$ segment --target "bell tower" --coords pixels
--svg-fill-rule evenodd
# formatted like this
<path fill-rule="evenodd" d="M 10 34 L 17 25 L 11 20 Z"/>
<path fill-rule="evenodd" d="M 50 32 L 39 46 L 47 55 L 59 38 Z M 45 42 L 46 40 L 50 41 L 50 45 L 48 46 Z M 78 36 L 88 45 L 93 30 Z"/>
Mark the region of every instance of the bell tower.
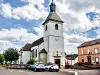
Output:
<path fill-rule="evenodd" d="M 59 66 L 64 65 L 65 67 L 65 59 L 64 44 L 63 29 L 63 23 L 64 23 L 61 19 L 56 12 L 56 5 L 53 0 L 52 1 L 50 5 L 50 11 L 48 16 L 44 22 L 43 24 L 43 28 L 44 36 L 43 35 L 44 39 L 44 47 L 47 52 L 47 62 L 50 62 L 58 64 Z"/>

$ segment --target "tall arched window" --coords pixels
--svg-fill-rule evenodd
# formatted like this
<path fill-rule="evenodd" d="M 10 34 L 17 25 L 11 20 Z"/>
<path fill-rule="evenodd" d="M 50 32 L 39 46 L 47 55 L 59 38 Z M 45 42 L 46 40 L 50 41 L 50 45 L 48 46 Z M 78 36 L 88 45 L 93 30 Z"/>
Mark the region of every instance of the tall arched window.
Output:
<path fill-rule="evenodd" d="M 45 27 L 45 31 L 47 31 L 47 24 Z"/>
<path fill-rule="evenodd" d="M 58 30 L 58 24 L 55 24 L 55 29 Z"/>

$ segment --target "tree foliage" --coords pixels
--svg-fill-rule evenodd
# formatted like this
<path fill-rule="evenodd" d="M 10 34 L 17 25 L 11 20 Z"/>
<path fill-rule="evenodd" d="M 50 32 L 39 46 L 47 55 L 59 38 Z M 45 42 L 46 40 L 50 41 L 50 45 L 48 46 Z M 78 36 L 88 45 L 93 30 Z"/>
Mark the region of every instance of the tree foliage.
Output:
<path fill-rule="evenodd" d="M 3 63 L 4 61 L 4 55 L 2 54 L 0 54 L 0 63 Z"/>
<path fill-rule="evenodd" d="M 5 60 L 6 61 L 12 62 L 13 61 L 17 61 L 19 58 L 19 54 L 17 49 L 12 48 L 8 48 L 8 50 L 6 50 L 4 54 Z"/>
<path fill-rule="evenodd" d="M 26 63 L 29 64 L 34 64 L 35 61 L 34 58 L 32 58 Z"/>

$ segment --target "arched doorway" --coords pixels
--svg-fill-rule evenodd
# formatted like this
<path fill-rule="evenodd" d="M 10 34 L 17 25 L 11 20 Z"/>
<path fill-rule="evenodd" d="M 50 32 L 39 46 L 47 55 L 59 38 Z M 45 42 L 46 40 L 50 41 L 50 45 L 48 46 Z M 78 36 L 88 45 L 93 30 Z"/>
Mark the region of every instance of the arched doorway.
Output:
<path fill-rule="evenodd" d="M 45 49 L 42 49 L 39 53 L 39 61 L 45 64 L 47 63 L 47 53 Z"/>

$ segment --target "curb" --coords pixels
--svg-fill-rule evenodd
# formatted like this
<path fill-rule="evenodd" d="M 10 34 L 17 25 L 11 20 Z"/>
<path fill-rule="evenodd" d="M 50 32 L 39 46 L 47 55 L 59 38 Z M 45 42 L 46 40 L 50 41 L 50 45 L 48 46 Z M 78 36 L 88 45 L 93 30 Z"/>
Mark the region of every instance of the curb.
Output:
<path fill-rule="evenodd" d="M 73 73 L 76 75 L 78 75 L 78 72 L 74 71 L 61 71 L 60 69 L 60 73 L 61 72 Z"/>

